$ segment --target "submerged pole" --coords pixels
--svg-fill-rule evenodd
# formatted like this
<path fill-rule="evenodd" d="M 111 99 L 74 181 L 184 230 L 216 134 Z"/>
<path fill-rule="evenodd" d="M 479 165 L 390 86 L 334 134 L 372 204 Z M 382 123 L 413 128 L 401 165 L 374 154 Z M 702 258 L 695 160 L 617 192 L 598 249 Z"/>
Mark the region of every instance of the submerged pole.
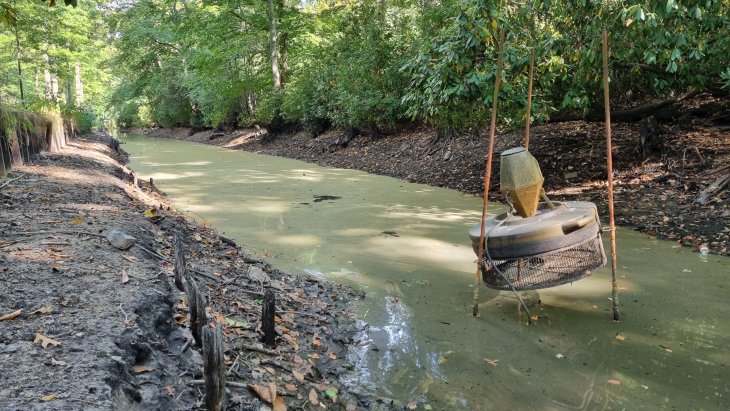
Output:
<path fill-rule="evenodd" d="M 609 88 L 608 69 L 608 35 L 605 29 L 602 36 L 603 70 L 604 102 L 605 110 L 605 124 L 607 148 L 608 199 L 610 228 L 611 256 L 612 280 L 612 294 L 613 316 L 614 321 L 619 321 L 619 308 L 617 278 L 616 234 L 615 231 L 614 206 L 613 185 L 612 143 L 611 138 L 611 129 Z"/>
<path fill-rule="evenodd" d="M 534 48 L 530 48 L 530 53 L 529 74 L 528 87 L 528 96 L 526 113 L 525 128 L 525 140 L 524 147 L 529 150 L 530 130 L 531 117 L 532 95 L 533 84 L 534 62 Z"/>
<path fill-rule="evenodd" d="M 494 140 L 496 129 L 497 112 L 499 91 L 501 80 L 501 74 L 503 54 L 503 47 L 505 34 L 504 29 L 500 29 L 498 47 L 498 55 L 495 79 L 495 83 L 491 116 L 491 121 L 489 135 L 489 140 L 486 164 L 483 197 L 483 208 L 481 218 L 481 226 L 477 266 L 475 274 L 473 309 L 472 314 L 476 317 L 479 313 L 479 289 L 481 281 L 481 268 L 483 263 L 485 242 L 486 216 L 488 205 L 488 194 L 490 185 Z"/>

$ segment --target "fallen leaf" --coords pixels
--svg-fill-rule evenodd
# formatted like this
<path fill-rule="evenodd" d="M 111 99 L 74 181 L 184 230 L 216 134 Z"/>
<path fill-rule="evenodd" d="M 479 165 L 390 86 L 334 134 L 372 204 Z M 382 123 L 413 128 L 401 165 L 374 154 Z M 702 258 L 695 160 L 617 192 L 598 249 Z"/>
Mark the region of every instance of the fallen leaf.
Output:
<path fill-rule="evenodd" d="M 17 318 L 22 313 L 22 309 L 20 309 L 0 317 L 0 321 L 11 320 Z"/>
<path fill-rule="evenodd" d="M 431 410 L 432 408 L 433 407 L 429 404 L 424 404 L 424 409 L 427 410 Z"/>
<path fill-rule="evenodd" d="M 447 362 L 449 357 L 453 354 L 453 351 L 448 351 L 439 356 L 438 360 L 438 364 L 443 364 Z"/>
<path fill-rule="evenodd" d="M 170 397 L 174 397 L 174 395 L 176 391 L 175 387 L 171 385 L 167 385 L 166 387 L 165 385 L 165 390 Z"/>
<path fill-rule="evenodd" d="M 252 391 L 254 391 L 256 395 L 264 401 L 268 403 L 272 403 L 271 395 L 268 387 L 263 387 L 258 385 L 252 384 L 250 384 L 249 387 Z"/>
<path fill-rule="evenodd" d="M 329 388 L 324 391 L 327 396 L 334 402 L 336 402 L 337 398 L 337 390 L 334 388 Z"/>
<path fill-rule="evenodd" d="M 83 222 L 83 218 L 82 216 L 78 216 L 73 218 L 69 221 L 73 224 L 81 224 Z"/>
<path fill-rule="evenodd" d="M 225 321 L 228 325 L 229 326 L 233 328 L 247 328 L 251 327 L 252 324 L 248 323 L 248 322 L 228 317 L 224 317 Z"/>
<path fill-rule="evenodd" d="M 417 408 L 418 404 L 416 401 L 410 401 L 406 406 L 407 409 L 414 410 Z"/>
<path fill-rule="evenodd" d="M 300 382 L 304 382 L 305 379 L 304 374 L 296 370 L 292 370 L 292 375 L 293 373 L 294 378 Z"/>
<path fill-rule="evenodd" d="M 284 386 L 287 391 L 292 392 L 296 392 L 297 390 L 296 386 L 288 383 Z"/>
<path fill-rule="evenodd" d="M 620 341 L 624 341 L 625 340 L 625 336 L 621 334 L 616 334 L 615 338 Z"/>
<path fill-rule="evenodd" d="M 137 374 L 148 372 L 150 372 L 154 370 L 154 368 L 152 367 L 141 365 L 137 365 L 139 366 L 134 366 L 133 369 L 134 373 Z"/>
<path fill-rule="evenodd" d="M 334 353 L 330 353 L 328 356 L 328 358 L 332 360 L 336 360 L 337 358 L 336 354 Z"/>
<path fill-rule="evenodd" d="M 272 382 L 268 384 L 269 394 L 270 394 L 271 402 L 273 405 L 276 401 L 277 395 L 276 385 Z"/>
<path fill-rule="evenodd" d="M 287 409 L 283 397 L 277 396 L 272 405 L 272 411 L 286 411 Z"/>
<path fill-rule="evenodd" d="M 151 208 L 144 211 L 144 215 L 149 218 L 151 218 L 155 217 L 155 210 L 152 208 Z"/>
<path fill-rule="evenodd" d="M 492 360 L 485 358 L 484 357 L 485 362 L 490 365 L 495 367 L 497 366 L 499 361 L 498 359 Z"/>
<path fill-rule="evenodd" d="M 559 359 L 565 358 L 566 357 L 562 354 L 559 353 L 554 356 Z"/>
<path fill-rule="evenodd" d="M 318 406 L 319 402 L 317 394 L 314 388 L 312 388 L 309 393 L 308 398 L 310 402 L 311 403 L 316 406 L 317 404 Z"/>
<path fill-rule="evenodd" d="M 41 397 L 41 401 L 45 402 L 55 400 L 57 395 L 56 393 L 54 393 Z"/>
<path fill-rule="evenodd" d="M 34 344 L 40 342 L 42 347 L 45 349 L 46 348 L 50 345 L 56 346 L 61 344 L 61 342 L 54 340 L 50 338 L 46 337 L 39 333 L 35 334 Z"/>
<path fill-rule="evenodd" d="M 649 386 L 642 384 L 641 387 L 646 390 L 650 389 L 649 388 Z"/>
<path fill-rule="evenodd" d="M 313 341 L 313 345 L 316 349 L 317 348 L 321 345 L 321 341 L 320 339 L 315 337 Z"/>
<path fill-rule="evenodd" d="M 51 364 L 55 366 L 65 366 L 67 363 L 65 361 L 61 360 L 56 360 L 53 358 L 51 358 Z"/>
<path fill-rule="evenodd" d="M 291 344 L 295 351 L 296 351 L 299 349 L 299 345 L 296 339 L 291 336 L 292 335 L 286 334 L 282 334 L 283 338 L 288 342 Z"/>
<path fill-rule="evenodd" d="M 53 312 L 53 307 L 51 306 L 45 306 L 32 312 L 31 314 L 48 314 Z"/>
<path fill-rule="evenodd" d="M 320 358 L 320 355 L 316 353 L 314 353 L 307 356 L 312 359 L 316 359 L 315 360 Z"/>
<path fill-rule="evenodd" d="M 621 383 L 620 381 L 613 379 L 611 379 L 607 381 L 608 384 L 615 385 L 620 385 Z"/>
<path fill-rule="evenodd" d="M 128 275 L 125 268 L 124 270 L 123 268 L 121 275 L 121 280 L 122 284 L 129 282 L 129 279 Z"/>

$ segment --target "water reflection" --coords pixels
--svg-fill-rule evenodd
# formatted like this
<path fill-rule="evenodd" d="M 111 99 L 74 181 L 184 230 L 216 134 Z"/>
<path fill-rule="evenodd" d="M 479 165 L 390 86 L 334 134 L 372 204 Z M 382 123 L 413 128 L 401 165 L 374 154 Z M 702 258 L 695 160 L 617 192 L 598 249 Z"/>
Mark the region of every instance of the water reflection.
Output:
<path fill-rule="evenodd" d="M 321 168 L 301 162 L 174 141 L 128 138 L 125 147 L 132 155 L 132 167 L 150 177 L 184 209 L 193 211 L 264 258 L 276 256 L 272 263 L 288 271 L 317 273 L 363 289 L 368 297 L 359 307 L 359 316 L 372 325 L 367 339 L 354 355 L 360 373 L 354 376 L 357 386 L 370 386 L 384 395 L 431 405 L 432 409 L 730 409 L 730 330 L 727 299 L 729 260 L 710 255 L 704 261 L 695 253 L 623 229 L 618 232 L 622 322 L 611 322 L 610 270 L 601 270 L 574 284 L 522 294 L 538 321 L 527 327 L 517 302 L 512 295 L 481 288 L 481 318 L 471 317 L 474 259 L 466 229 L 480 217 L 481 200 L 455 192 L 352 171 Z"/>

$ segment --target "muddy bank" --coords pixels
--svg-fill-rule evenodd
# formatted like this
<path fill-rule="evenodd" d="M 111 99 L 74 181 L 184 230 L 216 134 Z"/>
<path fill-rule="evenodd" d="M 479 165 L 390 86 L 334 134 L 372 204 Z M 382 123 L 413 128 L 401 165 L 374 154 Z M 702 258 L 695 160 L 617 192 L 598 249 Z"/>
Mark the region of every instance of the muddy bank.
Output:
<path fill-rule="evenodd" d="M 224 325 L 225 353 L 229 409 L 256 409 L 267 401 L 250 386 L 273 387 L 289 407 L 344 409 L 385 409 L 398 406 L 388 399 L 378 399 L 338 382 L 353 368 L 345 359 L 345 351 L 362 330 L 351 313 L 349 304 L 360 297 L 345 287 L 314 277 L 288 275 L 246 256 L 236 244 L 221 238 L 215 230 L 181 215 L 151 184 L 142 182 L 142 189 L 133 184 L 130 170 L 123 166 L 125 154 L 109 147 L 107 137 L 72 140 L 57 153 L 43 153 L 28 164 L 15 167 L 8 179 L 0 180 L 0 233 L 0 379 L 0 409 L 200 409 L 203 405 L 201 380 L 203 361 L 189 331 L 188 303 L 172 284 L 172 246 L 175 235 L 181 240 L 189 267 L 205 296 L 208 321 Z M 265 290 L 274 290 L 277 300 L 277 348 L 264 347 L 261 343 L 261 297 Z M 125 251 L 112 246 L 106 236 L 114 227 L 135 238 L 134 244 Z"/>
<path fill-rule="evenodd" d="M 613 149 L 617 224 L 628 227 L 696 249 L 706 244 L 712 253 L 728 255 L 730 239 L 730 189 L 725 189 L 711 196 L 703 206 L 695 202 L 701 191 L 730 172 L 730 130 L 702 118 L 683 118 L 670 123 L 657 123 L 654 132 L 662 142 L 662 148 L 645 156 L 641 148 L 642 123 L 614 123 L 613 128 Z M 331 130 L 318 136 L 303 132 L 271 136 L 259 128 L 242 129 L 227 133 L 213 130 L 197 132 L 191 129 L 137 129 L 130 132 L 157 137 L 174 138 L 265 154 L 294 158 L 326 166 L 356 169 L 430 185 L 450 188 L 477 195 L 482 193 L 487 141 L 485 135 L 445 133 L 423 127 L 377 137 L 366 134 L 352 136 L 340 130 Z M 545 187 L 552 199 L 562 200 L 586 200 L 596 202 L 603 216 L 607 215 L 606 164 L 606 150 L 603 123 L 572 121 L 532 127 L 530 149 L 540 163 L 545 180 Z M 499 152 L 522 143 L 523 133 L 499 133 L 495 141 L 495 156 L 491 194 L 497 201 L 501 200 L 498 189 Z"/>

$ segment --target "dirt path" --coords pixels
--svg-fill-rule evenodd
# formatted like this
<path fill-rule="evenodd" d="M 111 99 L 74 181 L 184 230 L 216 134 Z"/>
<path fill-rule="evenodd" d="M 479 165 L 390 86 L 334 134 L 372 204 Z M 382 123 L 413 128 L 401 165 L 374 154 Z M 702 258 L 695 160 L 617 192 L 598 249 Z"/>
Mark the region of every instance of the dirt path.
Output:
<path fill-rule="evenodd" d="M 337 382 L 351 367 L 343 355 L 359 331 L 349 310 L 349 303 L 360 297 L 342 286 L 313 277 L 287 275 L 244 255 L 239 247 L 223 242 L 216 232 L 181 215 L 147 183 L 142 190 L 131 183 L 130 171 L 123 166 L 124 153 L 116 153 L 98 139 L 76 140 L 58 154 L 42 154 L 33 164 L 15 168 L 0 191 L 0 336 L 0 409 L 76 410 L 81 409 L 200 409 L 203 405 L 201 380 L 202 360 L 197 347 L 189 344 L 188 308 L 181 294 L 171 285 L 173 236 L 178 235 L 184 247 L 188 264 L 205 295 L 209 322 L 224 324 L 226 352 L 230 409 L 253 409 L 266 401 L 247 387 L 251 384 L 268 388 L 271 383 L 289 407 L 319 407 L 317 403 L 344 409 L 390 407 L 392 402 L 350 389 Z M 277 294 L 277 348 L 264 348 L 260 342 L 261 293 L 268 288 Z M 128 250 L 115 249 L 105 237 L 115 227 L 136 239 Z"/>
<path fill-rule="evenodd" d="M 701 205 L 694 202 L 701 190 L 730 171 L 730 130 L 726 127 L 718 127 L 701 119 L 689 118 L 657 126 L 664 141 L 662 152 L 643 157 L 640 144 L 641 123 L 617 123 L 613 125 L 613 148 L 615 179 L 616 220 L 618 225 L 630 227 L 656 237 L 696 248 L 706 244 L 712 253 L 726 255 L 730 254 L 730 187 L 712 196 L 707 204 Z M 446 187 L 477 195 L 482 193 L 487 139 L 479 133 L 440 135 L 433 129 L 424 128 L 403 131 L 380 138 L 360 134 L 349 140 L 343 131 L 333 130 L 315 137 L 307 131 L 271 137 L 262 129 L 252 128 L 226 133 L 211 130 L 195 133 L 189 129 L 133 130 L 138 134 L 181 139 L 265 154 L 294 158 L 326 166 L 356 169 L 436 186 Z M 586 200 L 596 202 L 603 217 L 607 215 L 606 172 L 605 160 L 606 152 L 603 123 L 577 121 L 549 124 L 532 128 L 530 149 L 541 165 L 548 194 L 557 200 Z M 496 137 L 493 176 L 499 176 L 499 152 L 522 144 L 523 135 L 519 133 L 502 133 Z M 498 190 L 498 177 L 494 177 L 490 192 L 496 201 L 502 200 Z"/>

